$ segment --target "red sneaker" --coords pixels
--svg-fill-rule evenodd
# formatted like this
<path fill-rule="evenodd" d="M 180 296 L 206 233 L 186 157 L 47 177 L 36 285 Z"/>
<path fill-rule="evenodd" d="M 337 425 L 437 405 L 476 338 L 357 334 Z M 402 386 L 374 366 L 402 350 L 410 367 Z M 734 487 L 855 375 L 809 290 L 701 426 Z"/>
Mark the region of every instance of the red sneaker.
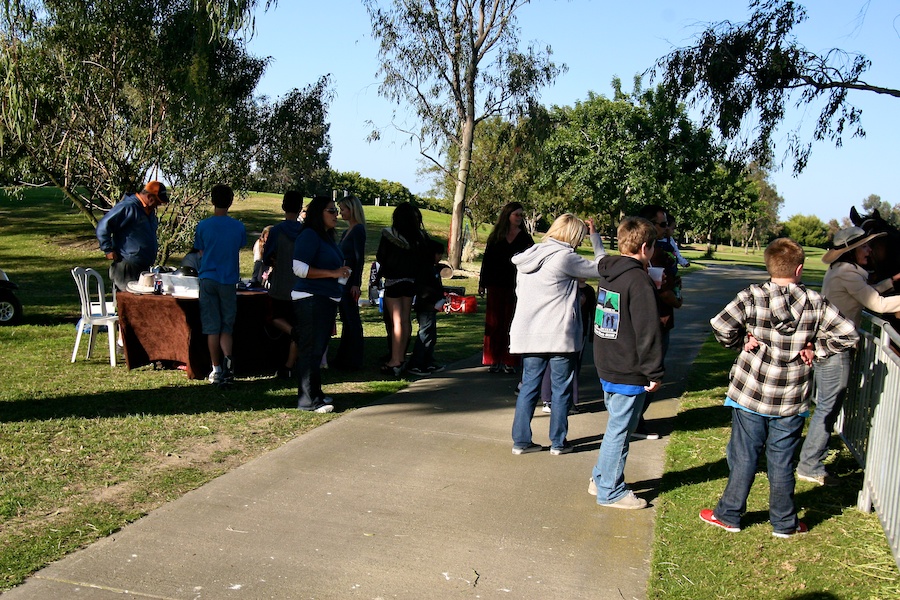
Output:
<path fill-rule="evenodd" d="M 702 509 L 699 514 L 701 520 L 709 524 L 720 528 L 730 532 L 738 532 L 741 530 L 739 526 L 731 526 L 717 519 L 714 514 L 714 511 L 710 509 Z"/>
<path fill-rule="evenodd" d="M 784 532 L 773 531 L 773 535 L 774 537 L 786 539 L 798 534 L 804 534 L 808 532 L 808 528 L 806 524 L 798 521 L 798 524 L 796 529 L 792 531 Z"/>

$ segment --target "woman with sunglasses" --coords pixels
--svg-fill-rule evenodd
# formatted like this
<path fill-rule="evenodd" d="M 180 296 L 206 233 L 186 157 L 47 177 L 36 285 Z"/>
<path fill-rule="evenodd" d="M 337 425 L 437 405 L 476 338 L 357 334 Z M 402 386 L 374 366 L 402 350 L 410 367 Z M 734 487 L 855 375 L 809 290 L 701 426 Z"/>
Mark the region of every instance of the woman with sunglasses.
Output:
<path fill-rule="evenodd" d="M 295 242 L 293 258 L 293 270 L 297 278 L 291 295 L 296 322 L 293 335 L 298 347 L 298 355 L 295 369 L 298 380 L 298 409 L 323 413 L 333 412 L 333 406 L 330 398 L 325 397 L 321 388 L 321 359 L 327 347 L 335 322 L 337 307 L 343 292 L 343 285 L 337 280 L 349 277 L 350 269 L 344 265 L 344 255 L 335 240 L 335 229 L 337 225 L 339 211 L 332 200 L 325 196 L 316 196 L 307 207 L 307 216 L 302 229 Z"/>

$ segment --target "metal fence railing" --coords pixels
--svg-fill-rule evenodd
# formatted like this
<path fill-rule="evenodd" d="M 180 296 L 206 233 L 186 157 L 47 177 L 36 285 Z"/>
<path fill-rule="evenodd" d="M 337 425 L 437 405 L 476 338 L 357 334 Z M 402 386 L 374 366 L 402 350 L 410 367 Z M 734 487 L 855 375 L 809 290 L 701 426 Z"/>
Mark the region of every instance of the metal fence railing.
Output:
<path fill-rule="evenodd" d="M 837 422 L 836 427 L 845 443 L 864 470 L 863 489 L 859 492 L 857 508 L 867 513 L 875 508 L 898 566 L 900 568 L 900 357 L 891 347 L 891 341 L 900 348 L 900 335 L 883 319 L 865 313 L 860 330 L 860 339 L 842 412 Z"/>

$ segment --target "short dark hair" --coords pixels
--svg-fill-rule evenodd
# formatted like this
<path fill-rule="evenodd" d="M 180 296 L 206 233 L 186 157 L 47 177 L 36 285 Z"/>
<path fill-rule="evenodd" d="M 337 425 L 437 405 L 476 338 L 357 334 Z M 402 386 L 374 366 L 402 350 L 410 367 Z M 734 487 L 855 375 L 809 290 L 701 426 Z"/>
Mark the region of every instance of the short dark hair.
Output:
<path fill-rule="evenodd" d="M 658 219 L 658 213 L 662 212 L 665 216 L 666 211 L 662 206 L 655 204 L 649 204 L 642 207 L 639 211 L 637 216 L 641 217 L 656 225 L 658 224 L 657 217 Z M 665 226 L 665 223 L 660 226 Z"/>
<path fill-rule="evenodd" d="M 211 191 L 212 203 L 217 208 L 228 208 L 233 204 L 234 194 L 230 186 L 223 184 L 216 184 Z"/>
<path fill-rule="evenodd" d="M 334 201 L 328 196 L 322 196 L 316 195 L 306 207 L 307 216 L 304 222 L 304 228 L 309 228 L 316 232 L 321 238 L 334 240 L 335 235 L 333 230 L 328 230 L 325 225 L 323 213 L 327 206 Z"/>
<path fill-rule="evenodd" d="M 293 190 L 287 190 L 283 197 L 282 210 L 287 213 L 298 213 L 302 210 L 303 204 L 303 196 L 299 191 Z"/>

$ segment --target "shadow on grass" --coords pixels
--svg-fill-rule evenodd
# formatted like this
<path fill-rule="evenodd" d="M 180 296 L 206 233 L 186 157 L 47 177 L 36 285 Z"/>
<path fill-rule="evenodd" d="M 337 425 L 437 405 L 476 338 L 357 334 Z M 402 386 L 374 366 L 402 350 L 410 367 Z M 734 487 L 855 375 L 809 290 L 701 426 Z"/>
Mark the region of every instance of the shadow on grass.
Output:
<path fill-rule="evenodd" d="M 234 411 L 260 411 L 274 409 L 296 409 L 296 385 L 293 381 L 271 380 L 239 381 L 231 388 L 222 389 L 212 385 L 180 386 L 169 386 L 145 390 L 136 389 L 86 394 L 75 394 L 43 399 L 20 400 L 0 403 L 0 422 L 21 422 L 71 418 L 96 419 L 141 415 L 157 415 L 223 413 Z M 344 410 L 367 405 L 394 391 L 377 389 L 370 391 L 339 395 L 339 409 Z"/>

